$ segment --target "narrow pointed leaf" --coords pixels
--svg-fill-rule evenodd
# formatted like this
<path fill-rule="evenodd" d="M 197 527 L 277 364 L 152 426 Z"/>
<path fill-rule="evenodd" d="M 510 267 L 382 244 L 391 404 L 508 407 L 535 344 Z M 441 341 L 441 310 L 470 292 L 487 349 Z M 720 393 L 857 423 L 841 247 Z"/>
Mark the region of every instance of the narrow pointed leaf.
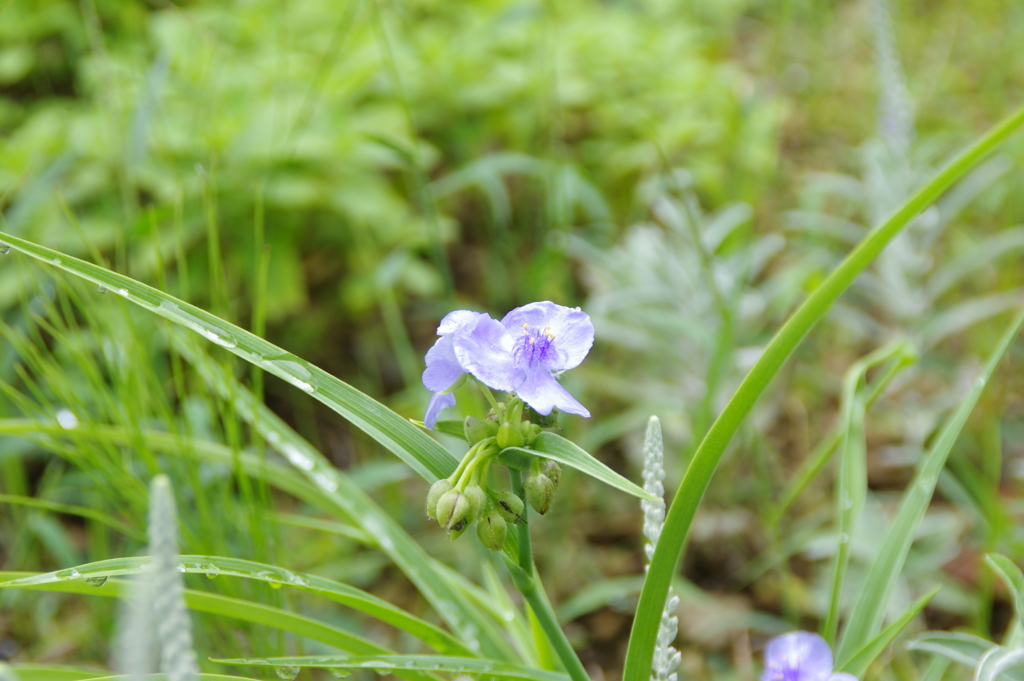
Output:
<path fill-rule="evenodd" d="M 611 469 L 574 443 L 554 433 L 541 432 L 530 449 L 518 448 L 508 448 L 514 451 L 521 451 L 530 456 L 540 455 L 578 470 L 606 484 L 636 497 L 655 500 L 657 498 L 645 492 L 642 488 Z"/>
<path fill-rule="evenodd" d="M 908 610 L 858 652 L 853 657 L 848 663 L 838 670 L 861 678 L 871 664 L 877 657 L 913 619 L 919 614 L 941 588 L 937 586 L 913 603 Z"/>
<path fill-rule="evenodd" d="M 69 666 L 63 666 L 35 664 L 16 664 L 11 666 L 16 674 L 18 681 L 81 681 L 107 676 L 108 672 Z"/>
<path fill-rule="evenodd" d="M 318 576 L 292 572 L 282 568 L 234 558 L 182 555 L 179 560 L 184 573 L 231 576 L 261 581 L 276 585 L 283 585 L 318 594 L 385 622 L 417 638 L 439 652 L 472 655 L 471 651 L 448 633 L 378 598 L 356 588 Z M 153 561 L 148 556 L 107 560 L 16 580 L 0 584 L 0 588 L 20 588 L 88 580 L 94 580 L 140 573 Z"/>
<path fill-rule="evenodd" d="M 1013 597 L 1014 611 L 1019 622 L 1024 622 L 1024 574 L 1018 566 L 1009 559 L 999 554 L 992 553 L 985 556 L 985 561 L 1000 577 L 1006 585 Z"/>
<path fill-rule="evenodd" d="M 666 516 L 665 528 L 651 562 L 634 621 L 627 652 L 623 681 L 648 681 L 662 612 L 672 578 L 676 572 L 693 518 L 716 470 L 731 441 L 767 387 L 789 357 L 818 321 L 822 319 L 854 281 L 910 222 L 979 163 L 1024 123 L 1024 107 L 1021 107 L 976 140 L 967 149 L 931 178 L 890 217 L 867 235 L 791 316 L 779 330 L 708 431 L 690 462 Z"/>
<path fill-rule="evenodd" d="M 203 310 L 123 275 L 5 233 L 0 232 L 0 240 L 18 251 L 117 293 L 126 299 L 199 334 L 211 342 L 281 378 L 307 393 L 347 419 L 404 461 L 428 481 L 447 476 L 453 472 L 457 462 L 447 450 L 407 420 L 380 403 L 323 370 L 246 331 Z"/>
<path fill-rule="evenodd" d="M 953 414 L 949 417 L 919 466 L 917 472 L 904 494 L 901 505 L 879 553 L 869 571 L 842 635 L 836 655 L 840 669 L 880 630 L 891 593 L 901 573 L 917 527 L 927 510 L 940 474 L 945 465 L 948 455 L 987 383 L 991 378 L 1005 353 L 1024 324 L 1024 309 L 1013 319 L 989 357 L 985 366 Z"/>
<path fill-rule="evenodd" d="M 270 606 L 215 594 L 191 590 L 185 590 L 184 595 L 186 605 L 192 610 L 263 625 L 298 635 L 344 650 L 363 655 L 386 655 L 392 652 L 386 648 L 338 627 L 301 615 Z M 130 585 L 127 581 L 108 579 L 100 584 L 92 585 L 80 579 L 31 585 L 11 585 L 11 582 L 0 583 L 0 588 L 7 587 L 54 592 L 109 597 L 128 598 Z M 424 674 L 414 670 L 399 670 L 396 674 L 412 681 L 424 681 Z M 16 576 L 26 579 L 25 573 L 0 573 L 0 580 Z"/>
<path fill-rule="evenodd" d="M 908 649 L 932 653 L 970 667 L 976 667 L 986 653 L 996 646 L 992 643 L 984 639 L 970 634 L 955 632 L 934 631 L 923 634 L 910 641 L 907 645 Z M 1024 675 L 1016 677 L 1024 681 Z"/>
<path fill-rule="evenodd" d="M 385 673 L 394 673 L 404 669 L 465 674 L 490 678 L 519 679 L 534 681 L 569 681 L 567 674 L 528 668 L 513 664 L 485 659 L 422 655 L 394 655 L 390 656 L 356 657 L 334 657 L 326 656 L 273 658 L 262 660 L 232 659 L 217 659 L 211 661 L 224 665 L 315 668 L 332 669 L 370 669 Z"/>

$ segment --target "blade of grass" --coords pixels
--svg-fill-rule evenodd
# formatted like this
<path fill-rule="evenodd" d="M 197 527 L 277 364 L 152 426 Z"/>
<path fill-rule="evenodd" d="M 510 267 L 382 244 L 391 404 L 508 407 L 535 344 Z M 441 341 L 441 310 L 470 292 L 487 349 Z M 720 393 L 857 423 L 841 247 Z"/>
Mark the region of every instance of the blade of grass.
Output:
<path fill-rule="evenodd" d="M 101 267 L 43 247 L 0 231 L 0 238 L 14 249 L 103 287 L 171 321 L 194 331 L 217 345 L 279 377 L 306 392 L 357 426 L 404 461 L 430 482 L 449 475 L 454 471 L 457 462 L 451 453 L 408 421 L 375 400 L 319 368 L 250 333 L 207 312 L 149 286 Z"/>
<path fill-rule="evenodd" d="M 285 610 L 245 600 L 194 590 L 184 590 L 185 604 L 192 610 L 262 625 L 282 630 L 359 655 L 390 655 L 392 651 L 369 640 L 335 626 Z M 14 576 L 21 578 L 6 582 L 0 581 L 0 588 L 12 588 L 119 598 L 130 598 L 130 585 L 128 581 L 112 579 L 90 584 L 84 580 L 77 579 L 35 584 L 26 583 L 35 576 L 24 573 L 0 573 L 0 580 Z M 416 681 L 422 681 L 428 677 L 416 671 L 398 670 L 395 674 Z"/>
<path fill-rule="evenodd" d="M 0 494 L 0 503 L 7 503 L 16 504 L 48 510 L 55 513 L 80 516 L 106 525 L 130 537 L 143 541 L 145 540 L 145 533 L 129 526 L 103 513 L 90 508 L 74 505 L 66 504 L 40 499 L 15 495 Z"/>
<path fill-rule="evenodd" d="M 836 523 L 838 544 L 834 562 L 830 606 L 823 627 L 823 635 L 830 646 L 834 645 L 838 627 L 841 600 L 852 539 L 867 493 L 867 481 L 866 444 L 864 424 L 867 408 L 867 397 L 861 394 L 859 387 L 869 369 L 894 357 L 900 358 L 908 345 L 905 341 L 896 341 L 871 353 L 857 361 L 845 374 L 843 383 L 841 417 L 843 446 L 839 464 L 836 500 Z"/>
<path fill-rule="evenodd" d="M 1019 648 L 1024 634 L 1024 574 L 1019 567 L 1009 559 L 999 554 L 991 553 L 985 556 L 985 561 L 999 576 L 1013 596 L 1013 604 L 1015 617 L 1008 628 L 1004 637 L 1004 645 L 1013 648 Z"/>
<path fill-rule="evenodd" d="M 537 437 L 530 449 L 508 448 L 514 451 L 521 451 L 533 458 L 538 452 L 548 458 L 576 469 L 610 486 L 639 498 L 654 499 L 654 497 L 646 492 L 642 488 L 611 469 L 574 443 L 554 433 L 542 432 Z"/>
<path fill-rule="evenodd" d="M 924 608 L 942 587 L 936 586 L 910 606 L 907 611 L 853 656 L 849 662 L 839 670 L 853 675 L 858 678 L 863 676 L 871 664 L 877 657 L 895 638 Z"/>
<path fill-rule="evenodd" d="M 884 223 L 870 233 L 808 298 L 780 329 L 706 435 L 690 463 L 667 515 L 664 534 L 655 552 L 642 593 L 630 638 L 623 681 L 646 681 L 649 677 L 660 617 L 671 581 L 679 563 L 692 520 L 722 456 L 740 426 L 782 365 L 810 330 L 827 312 L 839 297 L 910 221 L 975 166 L 1000 143 L 1024 123 L 1024 106 L 986 133 L 921 188 Z"/>
<path fill-rule="evenodd" d="M 832 433 L 820 443 L 802 465 L 790 484 L 781 496 L 781 500 L 772 512 L 768 524 L 777 527 L 786 510 L 793 504 L 806 487 L 823 469 L 835 448 L 842 442 L 845 425 L 841 422 L 836 424 Z M 893 379 L 904 369 L 918 360 L 918 354 L 915 348 L 908 343 L 904 342 L 886 365 L 884 372 L 871 384 L 869 392 L 864 398 L 866 407 L 870 408 Z M 856 363 L 848 372 L 866 370 L 872 368 Z"/>
<path fill-rule="evenodd" d="M 977 667 L 988 654 L 999 646 L 974 635 L 956 632 L 927 632 L 917 637 L 907 644 L 908 649 L 927 652 L 970 667 Z M 1024 670 L 1016 669 L 1003 671 L 1003 677 L 1017 681 L 1024 681 Z"/>
<path fill-rule="evenodd" d="M 238 659 L 234 660 L 218 659 L 211 661 L 225 665 L 283 667 L 305 667 L 329 669 L 372 669 L 384 673 L 395 673 L 401 669 L 412 669 L 478 675 L 488 678 L 522 679 L 530 681 L 569 681 L 565 674 L 529 668 L 493 660 L 425 655 L 395 655 L 368 657 L 332 657 L 325 656 L 303 657 L 285 657 L 262 660 L 252 660 Z"/>
<path fill-rule="evenodd" d="M 17 675 L 18 681 L 82 681 L 88 679 L 99 678 L 108 672 L 69 666 L 42 665 L 32 664 L 16 664 L 11 666 Z"/>
<path fill-rule="evenodd" d="M 904 494 L 903 501 L 878 554 L 869 571 L 842 635 L 836 652 L 837 666 L 841 668 L 851 659 L 855 651 L 863 647 L 880 629 L 891 594 L 901 572 L 914 537 L 915 530 L 924 516 L 949 453 L 967 419 L 1007 350 L 1024 324 L 1024 308 L 1013 319 L 989 357 L 985 366 L 956 410 L 947 420 L 928 452 L 922 460 L 914 477 Z"/>
<path fill-rule="evenodd" d="M 183 353 L 212 389 L 223 395 L 232 395 L 241 418 L 250 424 L 316 486 L 321 508 L 330 513 L 343 515 L 376 540 L 377 544 L 414 584 L 456 634 L 472 648 L 474 643 L 480 644 L 480 654 L 499 659 L 516 659 L 514 651 L 495 622 L 479 609 L 435 567 L 436 563 L 402 527 L 372 500 L 351 477 L 336 469 L 315 449 L 216 363 L 211 362 L 204 354 L 192 352 L 185 346 L 180 346 Z M 505 547 L 506 552 L 515 551 L 514 537 L 510 532 Z"/>
<path fill-rule="evenodd" d="M 295 573 L 282 568 L 234 558 L 183 555 L 179 557 L 181 571 L 186 573 L 219 576 L 230 576 L 261 581 L 278 586 L 287 586 L 320 595 L 389 624 L 413 636 L 439 652 L 447 654 L 472 655 L 472 651 L 445 631 L 359 589 L 324 578 L 302 573 Z M 64 583 L 70 580 L 98 580 L 138 573 L 147 567 L 153 560 L 148 557 L 137 557 L 106 560 L 0 584 L 0 588 L 19 588 Z"/>

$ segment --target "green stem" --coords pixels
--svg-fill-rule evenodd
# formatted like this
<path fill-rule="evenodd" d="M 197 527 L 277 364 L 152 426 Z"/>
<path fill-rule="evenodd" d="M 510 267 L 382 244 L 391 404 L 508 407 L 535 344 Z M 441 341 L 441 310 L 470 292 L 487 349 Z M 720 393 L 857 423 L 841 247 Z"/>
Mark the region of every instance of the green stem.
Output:
<path fill-rule="evenodd" d="M 498 422 L 501 423 L 504 421 L 504 411 L 500 408 L 499 404 L 488 387 L 478 380 L 477 383 L 485 397 L 493 409 L 498 417 Z"/>
<path fill-rule="evenodd" d="M 509 468 L 509 473 L 512 491 L 517 496 L 523 501 L 522 523 L 517 524 L 519 553 L 519 566 L 529 575 L 533 575 L 532 541 L 528 521 L 529 507 L 525 495 L 521 471 Z"/>
<path fill-rule="evenodd" d="M 510 468 L 509 472 L 512 491 L 524 501 L 523 522 L 517 525 L 518 531 L 519 560 L 517 565 L 505 558 L 513 582 L 531 608 L 546 637 L 573 681 L 589 681 L 588 675 L 560 626 L 549 602 L 544 594 L 543 586 L 533 564 L 530 530 L 527 520 L 527 510 L 521 472 Z"/>
<path fill-rule="evenodd" d="M 1024 123 L 1024 106 L 984 135 L 916 192 L 895 214 L 866 237 L 783 325 L 705 436 L 689 465 L 667 515 L 665 525 L 645 580 L 631 634 L 622 681 L 645 681 L 649 679 L 659 625 L 671 580 L 677 569 L 692 520 L 721 458 L 744 420 L 782 365 L 818 320 L 822 318 L 858 275 L 872 263 L 892 239 L 917 215 L 974 167 L 1000 143 Z"/>
<path fill-rule="evenodd" d="M 530 588 L 520 590 L 524 598 L 532 609 L 537 620 L 552 646 L 564 665 L 568 674 L 573 681 L 590 681 L 587 673 L 561 628 L 551 607 L 543 593 L 543 588 L 536 573 L 530 583 Z"/>

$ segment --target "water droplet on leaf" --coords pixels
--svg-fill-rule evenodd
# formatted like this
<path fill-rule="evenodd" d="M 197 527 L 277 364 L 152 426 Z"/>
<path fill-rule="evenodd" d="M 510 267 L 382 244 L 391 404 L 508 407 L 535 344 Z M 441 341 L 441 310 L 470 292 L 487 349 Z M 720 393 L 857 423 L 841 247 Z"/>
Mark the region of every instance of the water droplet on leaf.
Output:
<path fill-rule="evenodd" d="M 282 666 L 275 669 L 277 676 L 285 681 L 292 681 L 299 675 L 300 668 L 296 666 Z"/>
<path fill-rule="evenodd" d="M 98 577 L 93 577 L 85 578 L 85 583 L 95 587 L 99 587 L 106 583 L 108 576 L 100 576 Z"/>

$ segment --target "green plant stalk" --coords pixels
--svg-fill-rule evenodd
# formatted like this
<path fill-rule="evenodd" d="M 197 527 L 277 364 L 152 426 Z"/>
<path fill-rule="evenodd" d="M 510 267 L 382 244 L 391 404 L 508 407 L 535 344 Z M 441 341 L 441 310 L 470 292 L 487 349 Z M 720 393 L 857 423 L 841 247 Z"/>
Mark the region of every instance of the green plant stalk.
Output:
<path fill-rule="evenodd" d="M 532 544 L 528 521 L 529 507 L 525 494 L 521 471 L 508 468 L 512 492 L 522 500 L 523 504 L 522 522 L 517 525 L 519 554 L 518 558 L 520 567 L 530 576 L 533 572 Z"/>
<path fill-rule="evenodd" d="M 785 513 L 807 486 L 822 470 L 830 458 L 833 451 L 843 439 L 842 423 L 838 423 L 833 429 L 832 433 L 816 447 L 801 466 L 777 506 L 771 513 L 768 524 L 774 527 L 778 525 Z M 870 409 L 874 403 L 897 374 L 905 368 L 917 361 L 917 353 L 909 345 L 903 344 L 894 361 L 886 367 L 885 372 L 868 387 L 869 392 L 865 398 L 865 408 Z"/>
<path fill-rule="evenodd" d="M 952 415 L 947 418 L 928 450 L 919 463 L 913 479 L 906 488 L 897 513 L 893 519 L 882 545 L 864 580 L 861 591 L 847 619 L 842 636 L 835 650 L 836 667 L 842 669 L 863 645 L 880 630 L 885 616 L 885 606 L 901 573 L 914 538 L 915 529 L 924 517 L 939 477 L 945 466 L 951 450 L 986 385 L 991 379 L 1004 355 L 1024 325 L 1024 307 L 1022 307 L 1004 332 L 989 356 L 984 367 Z"/>
<path fill-rule="evenodd" d="M 661 538 L 655 551 L 640 599 L 630 638 L 622 681 L 645 681 L 649 678 L 660 619 L 672 578 L 677 569 L 692 520 L 721 458 L 738 429 L 781 366 L 818 320 L 823 317 L 839 297 L 910 221 L 975 166 L 999 144 L 1024 123 L 1024 107 L 1021 107 L 989 131 L 932 178 L 897 210 L 894 215 L 867 236 L 808 298 L 787 321 L 773 339 L 706 435 L 691 462 L 669 509 Z"/>
<path fill-rule="evenodd" d="M 530 530 L 527 520 L 528 508 L 524 492 L 521 471 L 509 469 L 510 480 L 513 493 L 520 497 L 524 501 L 523 522 L 517 525 L 519 553 L 518 564 L 513 563 L 507 557 L 503 556 L 514 584 L 523 596 L 552 647 L 560 659 L 573 681 L 590 681 L 587 673 L 560 626 L 556 616 L 548 600 L 544 595 L 543 586 L 533 564 Z"/>

